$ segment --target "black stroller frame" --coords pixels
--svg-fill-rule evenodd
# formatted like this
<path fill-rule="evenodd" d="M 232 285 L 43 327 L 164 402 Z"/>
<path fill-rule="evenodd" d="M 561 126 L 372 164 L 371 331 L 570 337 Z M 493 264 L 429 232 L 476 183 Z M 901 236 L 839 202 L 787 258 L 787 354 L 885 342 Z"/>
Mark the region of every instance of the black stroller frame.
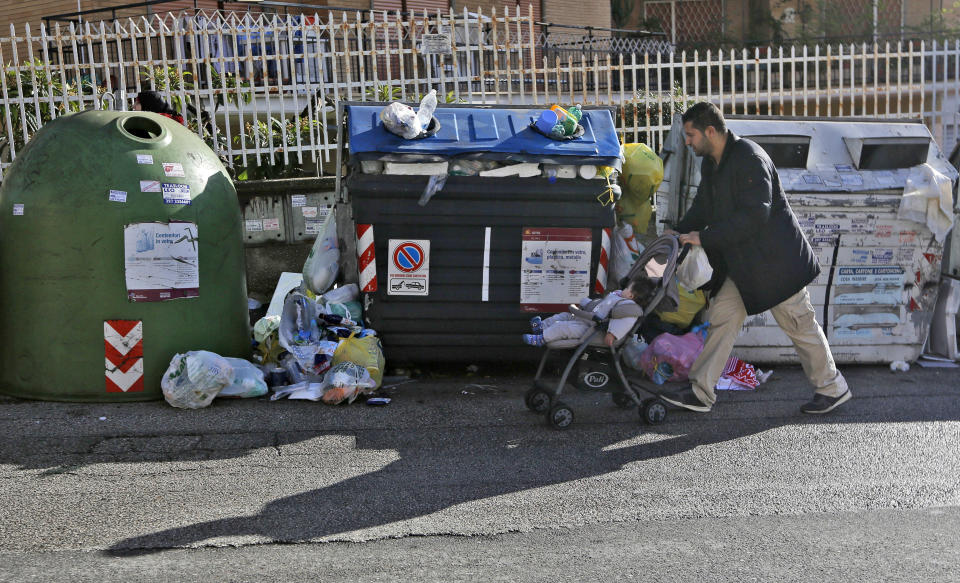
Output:
<path fill-rule="evenodd" d="M 574 417 L 572 408 L 559 399 L 575 366 L 580 365 L 575 384 L 579 388 L 587 391 L 610 392 L 615 405 L 622 408 L 638 406 L 642 422 L 650 424 L 661 424 L 667 417 L 666 403 L 659 398 L 660 387 L 641 372 L 631 370 L 629 375 L 624 372 L 621 347 L 634 336 L 642 325 L 646 315 L 654 311 L 666 295 L 667 286 L 672 284 L 675 271 L 690 249 L 687 244 L 680 253 L 677 237 L 665 234 L 652 242 L 641 254 L 621 283 L 621 287 L 642 276 L 647 277 L 653 275 L 646 265 L 656 258 L 662 257 L 666 260 L 662 266 L 656 261 L 655 275 L 661 278 L 655 293 L 641 306 L 643 312 L 629 331 L 608 348 L 591 344 L 600 335 L 605 335 L 609 319 L 571 306 L 570 311 L 575 317 L 594 323 L 593 330 L 585 335 L 574 348 L 551 348 L 547 346 L 539 364 L 532 386 L 525 395 L 525 405 L 532 411 L 546 414 L 547 423 L 557 429 L 565 429 L 572 424 Z M 573 350 L 558 382 L 554 386 L 542 378 L 550 353 Z"/>

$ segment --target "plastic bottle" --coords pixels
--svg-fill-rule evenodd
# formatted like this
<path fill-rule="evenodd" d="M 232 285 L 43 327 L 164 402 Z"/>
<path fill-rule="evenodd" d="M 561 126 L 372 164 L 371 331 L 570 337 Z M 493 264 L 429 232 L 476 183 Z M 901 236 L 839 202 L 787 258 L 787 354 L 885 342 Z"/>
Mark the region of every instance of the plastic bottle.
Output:
<path fill-rule="evenodd" d="M 432 119 L 433 115 L 438 103 L 436 89 L 431 89 L 429 93 L 421 100 L 420 106 L 417 112 L 417 118 L 423 131 L 427 130 Z"/>
<path fill-rule="evenodd" d="M 575 133 L 578 123 L 577 119 L 567 110 L 557 105 L 550 108 L 562 113 L 559 122 L 563 127 L 565 136 L 573 135 Z"/>
<path fill-rule="evenodd" d="M 571 117 L 573 117 L 578 123 L 582 118 L 582 113 L 581 104 L 576 104 L 571 108 L 567 110 Z"/>

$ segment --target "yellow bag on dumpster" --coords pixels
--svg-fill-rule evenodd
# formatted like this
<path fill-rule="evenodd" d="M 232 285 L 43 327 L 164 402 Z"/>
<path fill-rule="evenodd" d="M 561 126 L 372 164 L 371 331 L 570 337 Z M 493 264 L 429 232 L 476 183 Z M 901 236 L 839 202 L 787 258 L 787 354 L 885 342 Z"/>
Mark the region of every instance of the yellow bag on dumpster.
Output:
<path fill-rule="evenodd" d="M 674 278 L 673 285 L 677 286 L 679 299 L 677 311 L 671 312 L 655 312 L 660 318 L 662 322 L 673 324 L 683 329 L 689 327 L 695 317 L 706 304 L 706 298 L 705 293 L 701 290 L 696 290 L 689 292 Z"/>
<path fill-rule="evenodd" d="M 376 384 L 375 389 L 381 385 L 385 360 L 379 338 L 372 336 L 357 338 L 353 332 L 349 337 L 341 340 L 334 353 L 332 361 L 332 367 L 342 362 L 351 362 L 359 365 L 367 369 Z"/>
<path fill-rule="evenodd" d="M 635 144 L 625 144 L 623 148 L 625 157 L 619 182 L 622 190 L 622 197 L 615 207 L 619 219 L 630 224 L 638 237 L 644 235 L 647 231 L 653 211 L 653 196 L 663 179 L 663 162 L 646 144 L 639 143 Z"/>

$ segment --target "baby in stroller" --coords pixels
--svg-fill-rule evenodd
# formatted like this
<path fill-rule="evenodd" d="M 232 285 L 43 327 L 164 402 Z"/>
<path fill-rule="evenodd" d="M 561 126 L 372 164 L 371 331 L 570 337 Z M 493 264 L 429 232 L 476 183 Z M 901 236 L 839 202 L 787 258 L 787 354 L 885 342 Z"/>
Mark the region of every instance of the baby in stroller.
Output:
<path fill-rule="evenodd" d="M 540 360 L 532 385 L 525 395 L 525 404 L 530 411 L 546 414 L 547 423 L 558 430 L 568 428 L 573 420 L 573 408 L 559 400 L 569 378 L 574 387 L 583 390 L 609 392 L 616 406 L 626 408 L 637 404 L 643 422 L 654 424 L 663 422 L 667 414 L 666 406 L 659 398 L 660 387 L 640 372 L 625 370 L 622 364 L 625 346 L 645 321 L 646 314 L 658 311 L 669 312 L 677 309 L 676 287 L 662 282 L 672 282 L 678 264 L 687 253 L 679 251 L 677 237 L 663 236 L 649 243 L 620 284 L 623 289 L 611 293 L 601 300 L 581 300 L 580 306 L 570 305 L 569 314 L 558 314 L 542 320 L 535 318 L 530 321 L 535 333 L 523 337 L 526 343 L 546 348 Z M 557 381 L 548 381 L 545 374 L 549 358 L 556 350 L 569 355 Z"/>
<path fill-rule="evenodd" d="M 623 289 L 610 292 L 607 296 L 599 300 L 584 298 L 579 301 L 579 311 L 562 312 L 543 319 L 538 316 L 531 319 L 532 334 L 523 334 L 523 342 L 529 345 L 562 348 L 573 346 L 584 340 L 588 334 L 592 333 L 596 322 L 609 318 L 603 343 L 609 347 L 632 331 L 637 320 L 643 313 L 642 307 L 656 291 L 659 278 L 639 277 L 627 282 Z"/>

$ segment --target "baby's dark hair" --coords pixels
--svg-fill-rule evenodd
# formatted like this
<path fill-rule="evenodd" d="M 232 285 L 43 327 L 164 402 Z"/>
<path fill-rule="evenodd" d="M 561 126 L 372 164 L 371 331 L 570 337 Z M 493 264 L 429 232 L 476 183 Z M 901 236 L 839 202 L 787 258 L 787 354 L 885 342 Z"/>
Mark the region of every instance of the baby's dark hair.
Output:
<path fill-rule="evenodd" d="M 631 290 L 635 302 L 639 305 L 644 307 L 655 294 L 661 278 L 652 278 L 642 275 L 633 280 L 624 277 L 621 283 L 621 288 Z"/>

